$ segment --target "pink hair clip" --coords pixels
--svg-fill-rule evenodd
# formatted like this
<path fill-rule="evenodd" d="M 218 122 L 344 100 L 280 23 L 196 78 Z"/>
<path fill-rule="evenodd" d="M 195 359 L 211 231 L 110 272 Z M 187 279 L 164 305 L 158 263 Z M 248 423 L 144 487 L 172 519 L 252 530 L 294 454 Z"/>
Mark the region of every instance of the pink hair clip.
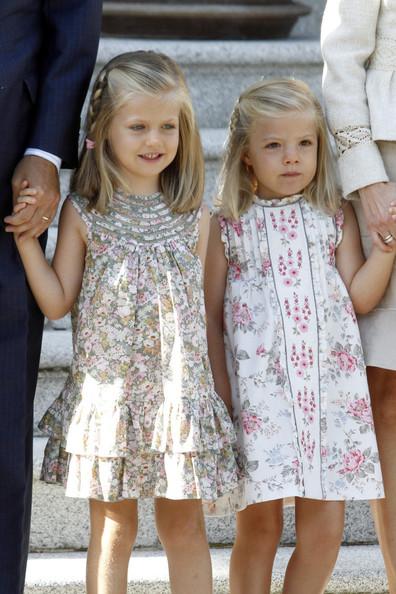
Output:
<path fill-rule="evenodd" d="M 86 148 L 87 150 L 91 150 L 95 148 L 95 141 L 92 140 L 88 138 L 86 138 L 85 141 Z"/>

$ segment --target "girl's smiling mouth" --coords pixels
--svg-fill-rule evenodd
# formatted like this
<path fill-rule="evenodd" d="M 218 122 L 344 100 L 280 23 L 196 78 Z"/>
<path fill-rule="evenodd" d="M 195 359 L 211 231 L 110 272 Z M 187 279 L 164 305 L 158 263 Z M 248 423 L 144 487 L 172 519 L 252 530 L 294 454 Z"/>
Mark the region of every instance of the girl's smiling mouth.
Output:
<path fill-rule="evenodd" d="M 155 161 L 160 159 L 163 155 L 164 154 L 160 153 L 156 152 L 157 153 L 150 153 L 140 154 L 139 157 L 145 160 L 151 161 Z"/>

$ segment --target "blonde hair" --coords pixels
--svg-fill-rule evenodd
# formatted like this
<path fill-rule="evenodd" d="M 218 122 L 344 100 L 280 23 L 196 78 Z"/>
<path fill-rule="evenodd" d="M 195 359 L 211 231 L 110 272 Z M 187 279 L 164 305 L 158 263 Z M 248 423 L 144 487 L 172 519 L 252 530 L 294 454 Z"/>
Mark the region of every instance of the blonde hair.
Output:
<path fill-rule="evenodd" d="M 166 55 L 151 51 L 136 51 L 119 55 L 106 64 L 98 75 L 94 84 L 89 104 L 85 126 L 86 139 L 95 145 L 89 151 L 85 144 L 82 148 L 78 166 L 72 177 L 70 189 L 87 198 L 89 202 L 89 207 L 104 212 L 111 201 L 115 189 L 125 189 L 126 184 L 112 156 L 108 139 L 108 133 L 111 122 L 116 112 L 136 94 L 146 94 L 152 96 L 163 93 L 176 92 L 176 100 L 180 100 L 179 129 L 179 144 L 175 159 L 160 175 L 160 187 L 166 201 L 173 211 L 181 213 L 196 209 L 202 201 L 204 182 L 204 161 L 200 137 L 190 97 L 182 71 L 177 64 Z"/>
<path fill-rule="evenodd" d="M 250 133 L 257 119 L 281 117 L 290 112 L 312 112 L 316 126 L 318 138 L 318 149 L 317 170 L 313 180 L 302 192 L 307 201 L 330 214 L 334 214 L 340 205 L 340 195 L 337 187 L 335 167 L 325 119 L 321 105 L 308 86 L 300 80 L 286 79 L 268 81 L 258 81 L 245 90 L 240 96 L 232 112 L 225 154 L 219 180 L 219 190 L 216 204 L 224 215 L 237 220 L 253 203 L 254 191 L 251 172 L 242 160 L 248 147 Z"/>

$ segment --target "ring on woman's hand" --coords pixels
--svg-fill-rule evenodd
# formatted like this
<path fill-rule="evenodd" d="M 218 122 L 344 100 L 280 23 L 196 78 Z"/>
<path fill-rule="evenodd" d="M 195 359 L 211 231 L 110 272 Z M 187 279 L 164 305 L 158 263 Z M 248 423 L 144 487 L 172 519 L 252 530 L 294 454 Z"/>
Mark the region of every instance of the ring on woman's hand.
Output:
<path fill-rule="evenodd" d="M 49 222 L 50 218 L 44 215 L 41 217 L 43 221 L 48 222 Z M 384 240 L 385 242 L 385 239 Z"/>
<path fill-rule="evenodd" d="M 391 244 L 394 239 L 393 235 L 389 233 L 385 236 L 381 236 L 382 240 L 385 244 Z"/>

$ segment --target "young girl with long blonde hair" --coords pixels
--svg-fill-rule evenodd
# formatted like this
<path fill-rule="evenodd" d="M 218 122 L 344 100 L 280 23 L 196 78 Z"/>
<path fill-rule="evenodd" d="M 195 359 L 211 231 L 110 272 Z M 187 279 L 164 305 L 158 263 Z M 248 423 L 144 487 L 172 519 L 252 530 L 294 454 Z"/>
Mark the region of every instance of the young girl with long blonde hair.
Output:
<path fill-rule="evenodd" d="M 282 530 L 283 498 L 295 497 L 297 544 L 285 574 L 283 594 L 319 594 L 324 592 L 338 553 L 343 531 L 345 499 L 375 499 L 383 496 L 381 475 L 365 370 L 355 311 L 367 312 L 382 298 L 391 274 L 395 253 L 384 253 L 374 247 L 366 262 L 361 249 L 357 224 L 350 204 L 340 202 L 321 104 L 303 82 L 292 80 L 259 81 L 243 92 L 234 108 L 220 184 L 219 213 L 212 219 L 205 279 L 209 353 L 216 389 L 233 415 L 238 438 L 238 453 L 242 476 L 241 486 L 231 504 L 237 508 L 237 534 L 232 554 L 230 576 L 232 594 L 262 594 L 270 592 L 272 566 Z M 213 510 L 221 512 L 220 501 Z"/>
<path fill-rule="evenodd" d="M 66 484 L 66 495 L 90 499 L 91 534 L 87 562 L 87 594 L 126 594 L 128 565 L 137 530 L 137 499 L 154 496 L 158 534 L 167 554 L 173 594 L 212 593 L 211 566 L 200 500 L 213 501 L 236 484 L 236 468 L 232 446 L 234 431 L 225 406 L 214 390 L 207 353 L 202 280 L 202 270 L 209 228 L 208 210 L 201 206 L 203 186 L 203 159 L 199 135 L 187 87 L 178 65 L 162 54 L 139 51 L 118 56 L 109 62 L 98 75 L 89 104 L 85 143 L 78 167 L 72 179 L 72 194 L 64 203 L 60 217 L 58 239 L 52 267 L 45 260 L 36 239 L 16 240 L 32 291 L 42 312 L 50 319 L 62 318 L 73 306 L 74 356 L 65 388 L 41 420 L 40 428 L 50 435 L 41 474 L 44 481 Z M 21 192 L 18 209 L 36 200 L 40 189 L 27 188 Z"/>

